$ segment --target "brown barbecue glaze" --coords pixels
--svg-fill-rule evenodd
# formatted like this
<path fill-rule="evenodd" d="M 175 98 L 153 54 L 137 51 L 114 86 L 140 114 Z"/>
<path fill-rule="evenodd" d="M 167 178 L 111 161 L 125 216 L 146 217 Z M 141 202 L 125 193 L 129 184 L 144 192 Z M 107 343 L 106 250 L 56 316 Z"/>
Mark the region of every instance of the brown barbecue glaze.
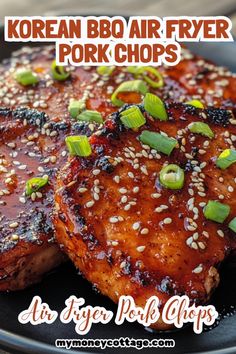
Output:
<path fill-rule="evenodd" d="M 118 112 L 105 122 L 105 126 L 89 137 L 94 153 L 88 158 L 73 157 L 60 172 L 55 199 L 56 209 L 54 220 L 57 240 L 86 278 L 90 281 L 103 293 L 116 302 L 121 295 L 132 295 L 137 303 L 142 306 L 151 295 L 158 295 L 163 304 L 171 295 L 186 294 L 196 303 L 206 303 L 219 281 L 218 266 L 235 247 L 236 235 L 228 229 L 227 224 L 236 214 L 236 164 L 223 171 L 215 167 L 215 159 L 224 149 L 236 146 L 232 139 L 236 133 L 235 121 L 228 111 L 213 109 L 201 110 L 180 104 L 167 104 L 169 121 L 165 122 L 152 119 L 146 112 L 147 123 L 137 131 L 128 130 L 120 124 Z M 178 140 L 179 144 L 169 157 L 141 144 L 138 137 L 143 129 L 157 132 L 161 131 Z M 185 183 L 183 189 L 175 191 L 161 187 L 159 181 L 159 173 L 164 163 L 174 163 L 180 165 L 185 171 Z M 204 203 L 210 200 L 218 200 L 231 206 L 230 215 L 224 224 L 220 224 L 206 220 L 203 214 Z M 192 121 L 204 121 L 210 125 L 215 134 L 215 138 L 211 140 L 203 136 L 191 133 L 186 126 Z M 159 321 L 154 327 L 162 330 L 167 326 Z"/>
<path fill-rule="evenodd" d="M 15 53 L 0 66 L 0 107 L 6 107 L 10 109 L 9 113 L 4 113 L 5 109 L 1 109 L 0 126 L 1 135 L 0 142 L 1 149 L 0 180 L 0 245 L 1 255 L 0 290 L 10 290 L 24 287 L 38 279 L 37 273 L 45 272 L 44 265 L 48 262 L 48 269 L 53 266 L 48 260 L 43 259 L 40 265 L 32 263 L 39 252 L 45 249 L 45 254 L 49 245 L 55 254 L 56 264 L 60 261 L 61 255 L 57 254 L 57 248 L 53 243 L 53 230 L 51 226 L 50 217 L 53 201 L 53 180 L 58 166 L 64 163 L 60 153 L 65 150 L 64 141 L 65 135 L 82 133 L 90 135 L 90 130 L 83 125 L 78 125 L 75 132 L 71 132 L 69 128 L 71 121 L 68 111 L 68 105 L 71 98 L 83 99 L 88 109 L 100 110 L 104 118 L 118 109 L 111 104 L 110 99 L 111 94 L 120 83 L 126 80 L 132 80 L 133 76 L 125 71 L 125 68 L 116 68 L 111 77 L 101 77 L 96 72 L 96 68 L 82 67 L 70 67 L 71 77 L 64 82 L 56 82 L 51 79 L 50 68 L 54 55 L 54 49 L 49 46 L 39 48 L 24 48 Z M 164 87 L 157 90 L 150 89 L 166 100 L 186 101 L 190 99 L 200 99 L 209 105 L 221 106 L 234 110 L 236 99 L 236 77 L 226 69 L 215 66 L 183 49 L 181 62 L 174 68 L 160 67 L 165 82 Z M 44 174 L 37 170 L 40 166 L 50 173 L 50 185 L 44 188 L 44 196 L 33 201 L 28 198 L 25 204 L 19 201 L 24 190 L 25 182 L 29 177 Z M 46 122 L 62 123 L 59 135 L 48 137 L 46 128 L 42 125 L 41 129 L 33 124 L 24 125 L 22 121 L 18 116 L 21 109 L 26 113 L 22 107 L 37 109 L 38 114 L 47 115 Z M 16 69 L 22 67 L 28 67 L 35 71 L 41 81 L 35 86 L 23 87 L 15 81 L 14 76 Z M 40 135 L 32 140 L 36 143 L 32 145 L 20 141 L 35 133 Z M 14 183 L 6 185 L 7 175 L 15 168 L 16 175 L 10 176 Z M 39 149 L 40 153 L 32 158 L 28 156 L 28 152 L 34 152 L 34 147 Z M 21 166 L 27 165 L 25 170 L 18 168 L 12 161 L 19 161 Z M 11 229 L 7 226 L 11 223 L 19 223 L 18 227 Z M 20 237 L 16 240 L 12 240 L 11 236 L 16 234 Z M 14 158 L 14 153 L 20 149 L 19 155 Z M 10 194 L 4 194 L 1 190 L 9 190 Z M 11 147 L 8 143 L 16 144 L 16 148 Z M 57 162 L 50 162 L 51 155 Z M 68 128 L 63 129 L 64 123 Z M 17 113 L 11 112 L 13 108 Z"/>

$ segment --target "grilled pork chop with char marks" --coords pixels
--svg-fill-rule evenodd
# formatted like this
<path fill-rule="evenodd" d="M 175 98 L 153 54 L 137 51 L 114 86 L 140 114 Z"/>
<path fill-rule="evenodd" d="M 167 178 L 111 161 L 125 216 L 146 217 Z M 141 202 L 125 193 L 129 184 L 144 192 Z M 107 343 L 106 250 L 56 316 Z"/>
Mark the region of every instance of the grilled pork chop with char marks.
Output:
<path fill-rule="evenodd" d="M 228 227 L 228 223 L 236 214 L 235 192 L 236 184 L 236 163 L 225 170 L 218 169 L 215 164 L 216 157 L 225 149 L 236 147 L 232 139 L 236 132 L 235 122 L 229 112 L 222 110 L 209 109 L 203 110 L 180 104 L 167 104 L 169 121 L 155 120 L 146 113 L 146 124 L 136 131 L 126 128 L 121 124 L 119 112 L 106 121 L 104 127 L 89 138 L 93 153 L 87 157 L 72 157 L 59 173 L 55 201 L 55 213 L 54 222 L 57 240 L 83 275 L 103 293 L 116 302 L 121 295 L 132 295 L 137 305 L 144 306 L 150 296 L 155 295 L 160 298 L 161 308 L 170 296 L 187 294 L 196 305 L 206 303 L 219 282 L 218 266 L 235 247 L 236 235 Z M 178 144 L 169 156 L 163 154 L 140 142 L 139 137 L 143 130 L 162 133 L 177 140 Z M 184 170 L 185 178 L 184 187 L 178 190 L 168 189 L 160 185 L 160 171 L 166 164 L 176 164 Z M 231 210 L 229 216 L 223 224 L 208 220 L 204 216 L 203 209 L 209 200 L 217 200 L 230 206 Z M 214 139 L 190 132 L 188 127 L 191 122 L 203 122 L 208 124 L 214 133 Z M 168 328 L 161 320 L 153 326 L 158 329 Z"/>
<path fill-rule="evenodd" d="M 49 121 L 45 113 L 25 108 L 19 108 L 15 110 L 0 107 L 0 129 L 1 133 L 0 146 L 0 261 L 0 290 L 12 290 L 21 289 L 39 280 L 43 274 L 60 264 L 65 258 L 55 242 L 53 225 L 50 219 L 54 204 L 54 188 L 56 171 L 66 160 L 66 153 L 64 140 L 65 134 L 83 131 L 89 135 L 89 129 L 75 123 L 72 127 L 69 123 L 63 122 Z M 35 177 L 40 177 L 48 175 L 48 184 L 41 189 L 28 196 L 25 194 L 27 181 Z"/>

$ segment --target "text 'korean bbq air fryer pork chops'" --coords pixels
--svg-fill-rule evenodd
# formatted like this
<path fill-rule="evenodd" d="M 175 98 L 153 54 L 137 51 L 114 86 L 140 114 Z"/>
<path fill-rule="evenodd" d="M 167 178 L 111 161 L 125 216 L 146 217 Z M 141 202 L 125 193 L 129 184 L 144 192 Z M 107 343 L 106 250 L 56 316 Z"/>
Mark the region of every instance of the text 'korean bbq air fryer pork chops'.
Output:
<path fill-rule="evenodd" d="M 54 192 L 57 170 L 64 165 L 68 156 L 65 140 L 66 136 L 84 134 L 88 136 L 99 127 L 98 123 L 78 121 L 72 118 L 68 110 L 71 99 L 80 100 L 86 109 L 100 112 L 104 121 L 112 113 L 117 111 L 117 107 L 110 100 L 112 94 L 123 82 L 143 79 L 136 71 L 125 68 L 115 68 L 110 75 L 104 75 L 94 67 L 67 67 L 68 74 L 62 81 L 60 75 L 52 77 L 51 66 L 55 56 L 53 48 L 49 47 L 25 48 L 13 54 L 11 58 L 4 61 L 0 68 L 0 128 L 1 132 L 0 145 L 0 248 L 1 255 L 0 290 L 14 290 L 21 289 L 39 280 L 43 274 L 56 266 L 65 259 L 55 241 L 54 228 L 52 224 L 52 213 L 54 205 Z M 153 81 L 146 82 L 147 89 L 160 97 L 166 102 L 186 102 L 193 99 L 200 100 L 206 106 L 220 107 L 234 111 L 236 107 L 236 82 L 235 75 L 200 58 L 183 49 L 181 62 L 175 67 L 159 67 L 163 80 L 161 87 L 153 88 Z M 124 103 L 139 103 L 143 97 L 137 93 L 121 92 L 120 97 Z M 24 83 L 19 73 L 21 69 L 38 79 L 30 85 Z M 155 82 L 156 77 L 149 73 Z"/>

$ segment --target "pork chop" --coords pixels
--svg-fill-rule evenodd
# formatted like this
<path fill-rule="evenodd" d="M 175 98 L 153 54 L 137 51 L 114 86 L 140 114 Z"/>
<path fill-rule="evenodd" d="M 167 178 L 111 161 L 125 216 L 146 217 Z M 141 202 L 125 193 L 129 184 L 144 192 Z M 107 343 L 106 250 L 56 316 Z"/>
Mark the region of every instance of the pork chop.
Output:
<path fill-rule="evenodd" d="M 21 289 L 39 280 L 43 274 L 60 264 L 65 258 L 55 242 L 53 226 L 51 220 L 51 215 L 54 203 L 54 187 L 56 170 L 66 161 L 67 153 L 65 149 L 64 138 L 65 134 L 84 131 L 84 127 L 75 123 L 73 126 L 66 122 L 49 120 L 45 113 L 26 108 L 20 108 L 13 110 L 6 108 L 0 108 L 0 130 L 1 134 L 0 143 L 0 260 L 0 290 L 12 290 Z M 26 184 L 31 178 L 47 176 L 49 182 L 43 188 L 26 196 Z M 85 132 L 89 134 L 88 127 Z"/>
<path fill-rule="evenodd" d="M 55 212 L 54 223 L 58 242 L 87 279 L 104 294 L 116 302 L 121 295 L 132 295 L 137 305 L 144 306 L 149 296 L 156 295 L 161 299 L 161 309 L 170 296 L 187 294 L 196 305 L 206 303 L 219 282 L 218 266 L 235 248 L 236 234 L 228 228 L 228 222 L 236 216 L 236 163 L 224 170 L 216 167 L 216 159 L 224 149 L 235 149 L 235 141 L 236 131 L 235 120 L 228 111 L 216 109 L 203 110 L 181 104 L 167 103 L 168 122 L 154 119 L 139 106 L 146 118 L 146 124 L 135 130 L 125 128 L 121 122 L 121 112 L 114 114 L 105 122 L 104 127 L 95 132 L 89 139 L 92 149 L 92 155 L 85 157 L 72 157 L 58 175 L 55 199 Z M 141 143 L 140 136 L 143 131 L 152 131 L 176 139 L 178 143 L 169 156 Z M 160 170 L 168 164 L 176 164 L 184 171 L 185 179 L 183 187 L 177 190 L 165 188 L 160 182 Z M 230 207 L 230 213 L 224 223 L 218 223 L 205 218 L 204 209 L 209 200 L 222 202 Z M 211 138 L 193 133 L 188 128 L 191 122 L 203 122 L 208 124 L 215 135 Z M 161 320 L 153 326 L 158 329 L 168 328 Z M 128 109 L 124 107 L 121 111 Z"/>

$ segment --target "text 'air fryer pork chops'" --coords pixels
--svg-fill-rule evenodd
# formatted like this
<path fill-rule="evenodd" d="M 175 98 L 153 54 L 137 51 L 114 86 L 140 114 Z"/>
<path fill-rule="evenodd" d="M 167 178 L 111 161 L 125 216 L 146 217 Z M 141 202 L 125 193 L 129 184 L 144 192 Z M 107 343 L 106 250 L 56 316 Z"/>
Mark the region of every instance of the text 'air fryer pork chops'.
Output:
<path fill-rule="evenodd" d="M 59 174 L 55 199 L 56 207 L 54 223 L 58 242 L 63 245 L 66 252 L 85 277 L 95 285 L 101 292 L 117 302 L 120 295 L 132 295 L 137 305 L 144 306 L 150 296 L 155 295 L 159 297 L 163 305 L 170 296 L 187 294 L 195 303 L 205 303 L 220 280 L 217 267 L 235 247 L 236 234 L 228 228 L 229 221 L 236 216 L 236 163 L 224 170 L 215 166 L 217 156 L 225 149 L 234 148 L 236 143 L 231 141 L 236 133 L 235 121 L 228 111 L 210 109 L 202 110 L 180 104 L 167 104 L 169 121 L 155 120 L 146 113 L 146 124 L 135 131 L 125 128 L 121 123 L 119 113 L 113 114 L 112 118 L 106 121 L 104 127 L 92 135 L 89 140 L 93 151 L 91 156 L 71 158 Z M 143 131 L 162 132 L 162 136 L 175 138 L 179 143 L 168 156 L 140 142 L 139 137 Z M 160 182 L 160 172 L 166 164 L 176 164 L 184 171 L 185 179 L 183 187 L 178 190 L 165 188 Z M 203 209 L 209 200 L 218 201 L 231 207 L 229 215 L 223 224 L 208 220 L 203 214 Z M 214 134 L 214 139 L 190 132 L 188 127 L 191 122 L 201 122 L 208 123 Z M 163 329 L 167 326 L 160 321 L 154 326 L 159 329 Z M 162 149 L 167 142 L 163 141 L 158 149 Z"/>
<path fill-rule="evenodd" d="M 43 176 L 42 167 L 47 170 L 53 168 L 53 172 L 48 186 L 44 187 L 45 191 L 53 186 L 53 180 L 57 167 L 62 162 L 52 163 L 59 156 L 58 145 L 63 149 L 64 139 L 67 134 L 77 134 L 81 133 L 90 134 L 89 129 L 77 126 L 76 132 L 71 132 L 70 128 L 60 131 L 59 137 L 48 137 L 51 151 L 45 150 L 41 143 L 45 137 L 45 127 L 42 135 L 37 126 L 27 125 L 22 127 L 22 120 L 18 114 L 22 112 L 30 117 L 32 112 L 18 110 L 23 106 L 35 109 L 47 115 L 46 124 L 52 120 L 57 123 L 58 128 L 60 122 L 70 125 L 71 118 L 67 109 L 71 98 L 82 99 L 87 108 L 101 112 L 104 118 L 117 109 L 110 101 L 111 94 L 120 83 L 127 80 L 134 80 L 133 74 L 127 72 L 127 68 L 116 68 L 111 76 L 105 77 L 97 74 L 96 68 L 83 67 L 69 68 L 71 75 L 67 80 L 60 82 L 52 79 L 51 72 L 51 64 L 54 59 L 54 49 L 50 47 L 42 47 L 40 48 L 25 48 L 13 54 L 12 58 L 5 60 L 0 67 L 0 107 L 8 107 L 10 111 L 2 109 L 1 114 L 1 135 L 0 139 L 1 149 L 1 158 L 0 172 L 1 183 L 0 206 L 0 222 L 1 276 L 0 290 L 9 290 L 22 288 L 38 279 L 38 275 L 49 269 L 59 262 L 60 255 L 50 258 L 52 262 L 48 262 L 44 267 L 38 266 L 34 259 L 45 248 L 47 254 L 48 240 L 53 240 L 53 234 L 49 218 L 52 207 L 53 190 L 49 194 L 49 202 L 39 197 L 35 202 L 27 198 L 26 204 L 22 203 L 19 199 L 25 188 L 26 177 Z M 174 68 L 160 67 L 164 80 L 164 86 L 158 89 L 149 89 L 167 100 L 186 101 L 192 99 L 200 99 L 209 105 L 221 106 L 234 110 L 236 99 L 235 89 L 236 83 L 235 76 L 226 69 L 215 66 L 183 49 L 182 61 Z M 16 81 L 15 74 L 19 68 L 29 68 L 38 76 L 39 82 L 35 85 L 23 86 Z M 10 183 L 4 183 L 11 170 L 16 170 L 16 175 L 20 176 L 17 188 L 13 188 Z M 28 239 L 28 231 L 34 228 L 33 241 L 22 247 L 21 241 Z M 28 159 L 27 155 L 34 147 L 41 149 L 42 157 L 36 155 Z M 27 143 L 19 143 L 21 138 L 27 140 L 32 131 L 40 136 Z M 30 210 L 37 207 L 36 224 Z M 21 161 L 18 162 L 17 149 L 22 147 Z M 8 224 L 18 225 L 19 231 L 12 228 L 8 228 Z M 9 239 L 13 235 L 14 240 L 6 243 L 5 238 Z M 54 154 L 51 161 L 49 156 L 52 150 Z M 53 245 L 51 249 L 57 253 L 57 248 Z M 16 166 L 26 166 L 26 171 Z M 47 222 L 42 218 L 47 213 Z M 32 273 L 29 277 L 28 269 L 32 269 Z M 24 218 L 19 217 L 23 214 L 28 215 Z M 25 263 L 26 253 L 29 258 Z M 10 112 L 15 108 L 17 112 Z M 35 142 L 35 146 L 29 144 Z M 16 148 L 12 147 L 16 142 Z M 8 188 L 11 194 L 8 196 Z M 44 238 L 43 247 L 41 242 Z M 37 224 L 41 225 L 37 229 Z"/>

